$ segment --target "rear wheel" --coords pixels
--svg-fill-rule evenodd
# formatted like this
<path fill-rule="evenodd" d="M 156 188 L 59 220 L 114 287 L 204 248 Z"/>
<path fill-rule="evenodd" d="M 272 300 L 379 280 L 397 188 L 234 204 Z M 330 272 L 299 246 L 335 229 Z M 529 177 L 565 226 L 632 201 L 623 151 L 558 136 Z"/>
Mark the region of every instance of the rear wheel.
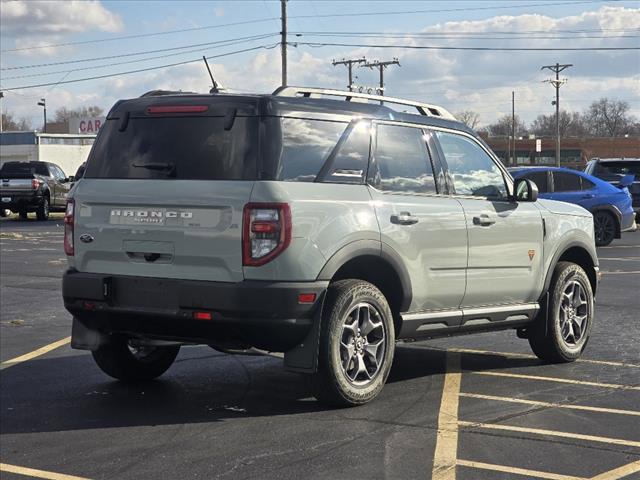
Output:
<path fill-rule="evenodd" d="M 49 199 L 46 195 L 43 200 L 41 205 L 36 212 L 37 219 L 40 221 L 44 221 L 48 219 L 50 211 Z"/>
<path fill-rule="evenodd" d="M 594 299 L 590 282 L 585 272 L 579 265 L 568 262 L 559 262 L 555 269 L 552 282 L 549 291 L 549 306 L 548 317 L 546 325 L 537 325 L 536 329 L 529 334 L 529 343 L 535 354 L 542 360 L 553 363 L 572 362 L 579 358 L 586 346 L 590 335 L 594 319 Z"/>
<path fill-rule="evenodd" d="M 144 346 L 127 337 L 113 336 L 107 344 L 103 345 L 97 350 L 92 352 L 93 358 L 102 371 L 113 378 L 127 382 L 137 382 L 149 380 L 159 377 L 171 366 L 179 352 L 180 346 Z"/>
<path fill-rule="evenodd" d="M 0 209 L 0 218 L 3 218 L 8 216 L 8 210 L 1 208 Z"/>
<path fill-rule="evenodd" d="M 20 220 L 27 220 L 28 218 L 28 213 L 25 211 L 20 211 L 18 212 Z"/>
<path fill-rule="evenodd" d="M 604 211 L 599 211 L 594 214 L 594 223 L 596 246 L 605 246 L 610 244 L 615 237 L 616 229 L 616 220 L 611 213 Z"/>
<path fill-rule="evenodd" d="M 322 402 L 337 406 L 355 406 L 369 402 L 380 393 L 388 376 L 393 359 L 395 346 L 395 336 L 392 313 L 384 296 L 373 284 L 359 280 L 343 280 L 332 284 L 329 288 L 323 310 L 318 365 L 318 370 L 312 377 L 313 394 Z"/>

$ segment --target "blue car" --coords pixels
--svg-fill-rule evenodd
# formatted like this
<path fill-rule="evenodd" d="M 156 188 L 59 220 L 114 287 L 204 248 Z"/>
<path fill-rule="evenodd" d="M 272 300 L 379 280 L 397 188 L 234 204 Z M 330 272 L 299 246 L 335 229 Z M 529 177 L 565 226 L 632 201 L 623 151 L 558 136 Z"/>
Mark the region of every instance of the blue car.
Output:
<path fill-rule="evenodd" d="M 588 210 L 593 214 L 596 240 L 596 245 L 603 246 L 610 244 L 614 238 L 620 238 L 622 232 L 637 230 L 631 195 L 627 187 L 633 182 L 633 176 L 625 177 L 620 182 L 618 187 L 598 178 L 582 172 L 564 168 L 546 167 L 518 167 L 509 169 L 515 179 L 523 177 L 532 180 L 538 186 L 540 198 L 560 201 L 577 204 Z"/>

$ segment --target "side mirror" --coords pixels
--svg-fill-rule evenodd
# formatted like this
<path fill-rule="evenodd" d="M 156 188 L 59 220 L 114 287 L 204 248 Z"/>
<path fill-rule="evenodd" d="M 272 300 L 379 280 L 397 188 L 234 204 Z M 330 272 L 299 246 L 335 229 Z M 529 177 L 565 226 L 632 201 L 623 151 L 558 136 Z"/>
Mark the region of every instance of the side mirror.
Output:
<path fill-rule="evenodd" d="M 75 177 L 72 175 L 68 177 L 67 177 L 66 181 L 69 182 L 73 182 L 75 181 Z"/>
<path fill-rule="evenodd" d="M 632 174 L 628 174 L 621 178 L 619 182 L 619 186 L 622 188 L 631 186 L 634 182 L 636 176 Z"/>
<path fill-rule="evenodd" d="M 536 184 L 532 180 L 525 178 L 520 178 L 515 181 L 515 197 L 517 201 L 522 202 L 533 202 L 537 201 L 538 197 L 538 188 Z"/>

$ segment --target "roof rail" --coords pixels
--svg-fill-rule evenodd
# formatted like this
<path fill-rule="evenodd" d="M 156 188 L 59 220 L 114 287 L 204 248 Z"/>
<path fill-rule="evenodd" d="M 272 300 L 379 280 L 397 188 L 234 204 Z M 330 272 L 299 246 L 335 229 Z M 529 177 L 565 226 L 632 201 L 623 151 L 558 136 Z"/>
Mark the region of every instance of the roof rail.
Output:
<path fill-rule="evenodd" d="M 367 94 L 356 92 L 330 89 L 307 87 L 284 86 L 277 89 L 272 93 L 275 96 L 313 98 L 332 97 L 343 97 L 343 101 L 350 101 L 362 103 L 369 103 L 370 100 L 414 107 L 420 115 L 442 118 L 452 120 L 457 120 L 450 112 L 440 106 L 391 97 Z"/>

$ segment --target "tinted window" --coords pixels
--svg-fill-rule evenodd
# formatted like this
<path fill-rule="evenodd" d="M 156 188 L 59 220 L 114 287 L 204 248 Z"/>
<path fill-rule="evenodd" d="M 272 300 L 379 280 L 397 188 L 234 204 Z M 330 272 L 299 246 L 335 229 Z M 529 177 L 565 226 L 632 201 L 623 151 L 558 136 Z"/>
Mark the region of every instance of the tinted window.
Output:
<path fill-rule="evenodd" d="M 344 123 L 304 119 L 288 118 L 282 118 L 279 122 L 281 148 L 276 162 L 277 168 L 276 179 L 286 181 L 313 182 L 324 164 L 347 128 L 348 124 Z"/>
<path fill-rule="evenodd" d="M 424 134 L 420 129 L 407 127 L 387 125 L 377 125 L 377 135 L 375 159 L 378 171 L 373 182 L 375 186 L 381 190 L 412 193 L 436 193 L 435 181 Z"/>
<path fill-rule="evenodd" d="M 596 185 L 588 179 L 581 177 L 581 182 L 582 190 L 590 190 L 596 187 Z"/>
<path fill-rule="evenodd" d="M 179 179 L 224 180 L 247 180 L 256 178 L 256 171 L 258 119 L 254 117 L 236 117 L 230 130 L 225 130 L 225 117 L 194 117 L 131 118 L 123 131 L 119 131 L 120 120 L 107 120 L 101 129 L 88 161 L 85 173 L 86 178 Z"/>
<path fill-rule="evenodd" d="M 595 171 L 595 175 L 605 177 L 609 179 L 617 179 L 629 174 L 635 175 L 636 180 L 640 179 L 640 161 L 633 162 L 631 161 L 612 161 L 610 162 L 600 162 L 596 163 Z"/>
<path fill-rule="evenodd" d="M 334 183 L 362 183 L 367 172 L 371 132 L 371 124 L 367 121 L 359 121 L 351 125 L 346 131 L 334 152 L 325 166 L 322 180 Z"/>
<path fill-rule="evenodd" d="M 548 193 L 548 175 L 546 171 L 538 171 L 534 172 L 530 172 L 521 176 L 527 178 L 533 181 L 537 185 L 539 193 Z"/>
<path fill-rule="evenodd" d="M 578 175 L 565 172 L 553 172 L 554 182 L 554 192 L 560 192 L 577 191 L 581 190 L 580 178 Z"/>
<path fill-rule="evenodd" d="M 0 174 L 36 174 L 44 176 L 49 176 L 49 172 L 45 163 L 17 162 L 6 162 L 0 170 Z"/>
<path fill-rule="evenodd" d="M 507 192 L 502 172 L 487 153 L 475 142 L 461 135 L 437 132 L 437 136 L 444 154 L 454 186 L 456 194 L 496 198 L 506 198 Z"/>

